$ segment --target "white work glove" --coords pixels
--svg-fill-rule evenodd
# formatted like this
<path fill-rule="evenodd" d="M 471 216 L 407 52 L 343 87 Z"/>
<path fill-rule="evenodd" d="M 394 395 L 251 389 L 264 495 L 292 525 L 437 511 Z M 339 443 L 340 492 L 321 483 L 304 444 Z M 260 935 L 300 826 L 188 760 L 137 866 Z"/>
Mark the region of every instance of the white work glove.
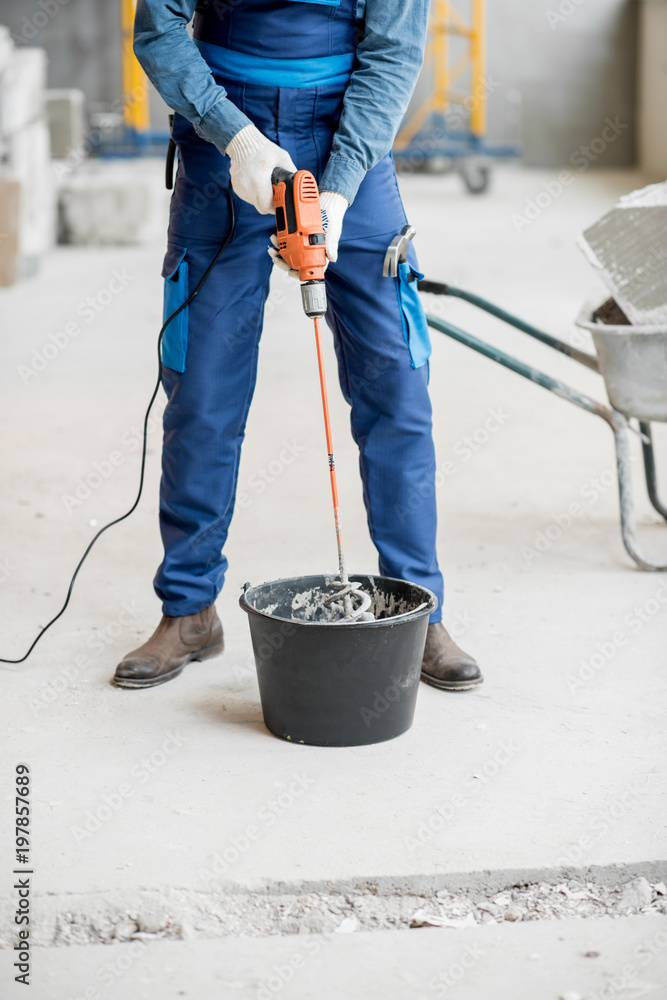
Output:
<path fill-rule="evenodd" d="M 231 160 L 230 175 L 233 190 L 241 199 L 251 204 L 262 214 L 274 214 L 272 175 L 277 166 L 295 173 L 296 168 L 288 152 L 265 137 L 254 125 L 250 124 L 239 131 L 230 142 L 225 151 Z"/>
<path fill-rule="evenodd" d="M 342 231 L 344 215 L 350 204 L 347 198 L 337 192 L 325 191 L 319 193 L 323 222 L 326 238 L 326 250 L 328 261 L 336 262 L 338 255 L 338 246 Z"/>
<path fill-rule="evenodd" d="M 336 262 L 338 255 L 338 246 L 342 230 L 344 216 L 350 202 L 341 194 L 329 191 L 322 191 L 320 197 L 323 226 L 326 239 L 325 247 L 328 261 Z M 292 277 L 298 278 L 298 271 L 290 268 L 288 264 L 279 254 L 277 237 L 274 233 L 270 238 L 273 245 L 267 250 L 275 265 L 287 272 Z"/>

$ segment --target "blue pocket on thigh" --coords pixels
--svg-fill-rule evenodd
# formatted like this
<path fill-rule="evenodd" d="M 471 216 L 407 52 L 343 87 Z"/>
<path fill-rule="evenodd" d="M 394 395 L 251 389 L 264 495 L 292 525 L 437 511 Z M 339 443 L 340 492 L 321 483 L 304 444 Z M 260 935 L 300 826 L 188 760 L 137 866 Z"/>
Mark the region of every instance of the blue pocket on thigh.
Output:
<path fill-rule="evenodd" d="M 430 356 L 432 350 L 428 327 L 423 307 L 418 292 L 417 281 L 423 279 L 423 274 L 419 272 L 408 263 L 400 263 L 397 282 L 403 329 L 403 335 L 410 352 L 412 368 L 418 368 L 425 364 Z"/>
<path fill-rule="evenodd" d="M 187 249 L 170 244 L 165 257 L 162 273 L 164 280 L 163 324 L 188 298 L 188 264 L 185 260 Z M 188 338 L 188 307 L 185 307 L 166 327 L 162 340 L 162 362 L 164 366 L 180 373 L 184 373 Z"/>

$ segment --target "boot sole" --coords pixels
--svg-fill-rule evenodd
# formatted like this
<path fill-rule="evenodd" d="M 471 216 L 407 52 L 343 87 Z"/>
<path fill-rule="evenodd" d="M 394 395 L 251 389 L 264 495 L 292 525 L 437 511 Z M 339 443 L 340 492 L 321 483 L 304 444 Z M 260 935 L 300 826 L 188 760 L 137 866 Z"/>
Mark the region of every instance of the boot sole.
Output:
<path fill-rule="evenodd" d="M 458 682 L 451 682 L 444 681 L 430 675 L 424 671 L 421 671 L 421 680 L 430 685 L 440 690 L 451 691 L 464 691 L 469 690 L 483 683 L 483 677 L 480 676 L 478 679 Z"/>
<path fill-rule="evenodd" d="M 142 679 L 134 679 L 114 676 L 113 684 L 118 687 L 127 689 L 148 688 L 160 685 L 173 679 L 179 675 L 187 664 L 194 661 L 201 661 L 220 654 L 224 649 L 224 642 L 217 645 L 204 648 L 189 655 L 182 664 L 165 674 Z"/>

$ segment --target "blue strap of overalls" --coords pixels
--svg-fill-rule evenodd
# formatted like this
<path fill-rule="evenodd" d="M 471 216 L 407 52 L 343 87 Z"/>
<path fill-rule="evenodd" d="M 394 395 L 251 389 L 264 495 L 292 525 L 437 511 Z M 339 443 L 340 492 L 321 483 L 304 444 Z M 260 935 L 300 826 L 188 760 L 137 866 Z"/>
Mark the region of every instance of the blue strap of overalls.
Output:
<path fill-rule="evenodd" d="M 214 72 L 225 79 L 238 82 L 250 82 L 258 85 L 289 88 L 305 88 L 326 85 L 344 85 L 348 82 L 355 64 L 355 52 L 317 58 L 299 59 L 269 58 L 229 49 L 199 40 L 194 40 L 203 57 Z"/>

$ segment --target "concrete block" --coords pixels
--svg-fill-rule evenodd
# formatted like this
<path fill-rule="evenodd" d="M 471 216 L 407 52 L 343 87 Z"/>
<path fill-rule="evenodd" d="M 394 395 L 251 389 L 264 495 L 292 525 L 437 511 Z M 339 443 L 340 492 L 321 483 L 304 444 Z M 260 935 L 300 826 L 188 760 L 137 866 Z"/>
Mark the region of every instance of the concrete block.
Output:
<path fill-rule="evenodd" d="M 37 121 L 13 135 L 9 146 L 8 165 L 10 174 L 20 181 L 22 188 L 19 243 L 22 272 L 27 275 L 35 272 L 40 258 L 54 245 L 56 226 L 56 206 L 54 177 L 51 169 L 49 132 L 45 121 Z"/>
<path fill-rule="evenodd" d="M 46 91 L 46 109 L 51 141 L 51 155 L 57 159 L 67 159 L 71 154 L 73 150 L 80 150 L 83 145 L 85 129 L 85 100 L 83 92 L 77 89 L 60 89 Z"/>
<path fill-rule="evenodd" d="M 115 177 L 104 172 L 98 174 L 80 174 L 69 177 L 61 189 L 59 197 L 60 242 L 83 245 L 123 245 L 139 243 L 142 238 L 142 230 L 149 213 L 150 195 L 147 182 L 140 179 L 129 180 L 126 175 Z"/>
<path fill-rule="evenodd" d="M 0 80 L 0 131 L 6 139 L 44 116 L 44 108 L 46 84 L 47 58 L 45 49 L 27 48 L 14 48 Z"/>
<path fill-rule="evenodd" d="M 19 220 L 21 200 L 21 186 L 18 180 L 0 175 L 0 286 L 7 286 L 17 282 L 19 275 Z"/>
<path fill-rule="evenodd" d="M 5 262 L 5 276 L 33 274 L 41 257 L 54 243 L 56 214 L 53 177 L 50 162 L 50 140 L 45 118 L 45 96 L 47 57 L 43 48 L 16 48 L 5 28 L 0 30 L 0 152 L 4 169 L 12 184 L 19 184 L 17 250 L 14 266 Z"/>
<path fill-rule="evenodd" d="M 667 327 L 667 181 L 640 189 L 620 198 L 615 207 L 584 232 L 579 245 L 633 325 Z"/>
<path fill-rule="evenodd" d="M 3 95 L 6 88 L 7 71 L 14 54 L 14 45 L 9 30 L 4 26 L 0 26 L 0 158 L 5 158 L 8 140 L 5 134 L 5 129 L 3 121 L 3 109 L 5 101 Z"/>
<path fill-rule="evenodd" d="M 8 28 L 0 24 L 0 75 L 4 72 L 12 56 L 14 49 L 14 45 Z"/>

